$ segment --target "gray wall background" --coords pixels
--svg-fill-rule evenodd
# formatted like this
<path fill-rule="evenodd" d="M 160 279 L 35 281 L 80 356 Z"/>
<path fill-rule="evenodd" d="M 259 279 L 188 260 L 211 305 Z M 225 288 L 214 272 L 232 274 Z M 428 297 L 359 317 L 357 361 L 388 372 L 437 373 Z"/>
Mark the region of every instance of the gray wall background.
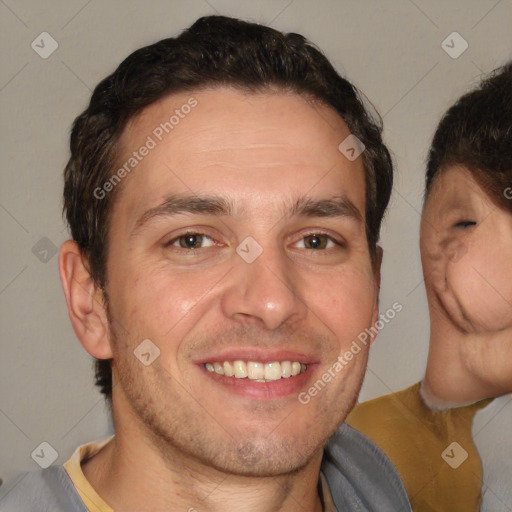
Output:
<path fill-rule="evenodd" d="M 62 171 L 67 160 L 69 131 L 73 118 L 86 107 L 93 87 L 133 50 L 179 32 L 203 15 L 219 13 L 266 23 L 280 30 L 300 32 L 319 46 L 339 69 L 369 97 L 384 119 L 386 140 L 393 152 L 397 168 L 396 186 L 381 238 L 385 252 L 381 298 L 382 313 L 397 300 L 404 308 L 382 331 L 372 349 L 361 401 L 406 387 L 422 378 L 428 347 L 428 315 L 418 248 L 418 230 L 422 199 L 424 163 L 430 139 L 442 112 L 459 96 L 477 83 L 481 76 L 512 57 L 512 0 L 386 0 L 271 0 L 247 1 L 225 0 L 144 0 L 65 0 L 0 0 L 1 73 L 0 84 L 0 108 L 2 124 L 0 218 L 1 241 L 0 300 L 1 345 L 0 368 L 0 477 L 4 480 L 0 496 L 14 486 L 21 471 L 39 468 L 31 455 L 41 442 L 48 442 L 57 452 L 56 464 L 64 463 L 78 445 L 113 433 L 104 400 L 94 386 L 91 360 L 77 340 L 69 322 L 57 270 L 57 249 L 68 235 L 61 217 Z M 455 30 L 467 41 L 468 48 L 456 58 L 447 54 L 441 44 Z M 44 59 L 30 46 L 34 40 L 40 53 L 50 52 L 52 42 L 40 33 L 48 32 L 59 47 Z M 463 50 L 463 41 L 447 39 L 453 54 Z"/>

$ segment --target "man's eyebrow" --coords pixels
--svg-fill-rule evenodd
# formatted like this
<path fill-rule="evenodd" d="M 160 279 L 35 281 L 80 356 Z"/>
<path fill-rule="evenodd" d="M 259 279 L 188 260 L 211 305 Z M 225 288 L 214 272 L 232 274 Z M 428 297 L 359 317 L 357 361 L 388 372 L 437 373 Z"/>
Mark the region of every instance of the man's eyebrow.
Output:
<path fill-rule="evenodd" d="M 183 213 L 218 215 L 232 215 L 234 209 L 232 203 L 223 197 L 217 196 L 201 196 L 203 197 L 188 195 L 172 195 L 166 198 L 164 202 L 157 206 L 148 210 L 139 217 L 136 222 L 132 234 L 150 220 L 156 217 L 177 215 Z"/>
<path fill-rule="evenodd" d="M 235 208 L 232 202 L 227 198 L 220 196 L 172 195 L 171 195 L 161 204 L 144 212 L 137 220 L 131 234 L 132 235 L 153 218 L 160 217 L 166 217 L 184 213 L 229 216 L 233 216 Z M 350 199 L 344 196 L 340 196 L 323 199 L 315 199 L 304 196 L 296 200 L 291 206 L 283 211 L 283 216 L 288 218 L 295 216 L 318 217 L 347 217 L 361 224 L 363 215 Z M 245 207 L 236 209 L 241 216 L 245 213 Z"/>
<path fill-rule="evenodd" d="M 347 217 L 361 223 L 363 219 L 362 214 L 352 201 L 345 196 L 336 196 L 328 199 L 315 199 L 304 197 L 299 198 L 294 204 L 290 211 L 287 215 L 292 216 L 323 217 Z"/>

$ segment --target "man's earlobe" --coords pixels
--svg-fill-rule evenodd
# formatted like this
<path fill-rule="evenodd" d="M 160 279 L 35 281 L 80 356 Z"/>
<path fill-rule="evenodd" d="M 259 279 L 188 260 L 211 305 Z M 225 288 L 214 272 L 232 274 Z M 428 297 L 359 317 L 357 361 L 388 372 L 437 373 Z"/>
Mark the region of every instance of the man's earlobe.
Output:
<path fill-rule="evenodd" d="M 67 305 L 69 317 L 76 335 L 87 352 L 94 357 L 100 359 L 107 359 L 113 357 L 109 339 L 108 322 L 105 305 L 102 299 L 102 294 L 94 282 L 89 272 L 86 259 L 82 255 L 76 242 L 69 240 L 62 244 L 59 254 L 59 272 Z"/>

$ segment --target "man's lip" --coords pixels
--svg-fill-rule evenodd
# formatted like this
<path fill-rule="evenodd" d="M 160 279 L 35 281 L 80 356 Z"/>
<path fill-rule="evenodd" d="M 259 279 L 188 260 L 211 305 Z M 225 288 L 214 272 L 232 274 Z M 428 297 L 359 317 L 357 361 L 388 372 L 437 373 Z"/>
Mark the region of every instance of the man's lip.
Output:
<path fill-rule="evenodd" d="M 299 362 L 307 364 L 313 364 L 319 362 L 315 357 L 296 351 L 285 350 L 259 349 L 251 348 L 253 349 L 232 349 L 212 354 L 193 361 L 197 364 L 203 364 L 207 363 L 242 360 L 243 361 L 252 361 L 266 364 L 278 361 L 280 362 L 284 361 Z"/>

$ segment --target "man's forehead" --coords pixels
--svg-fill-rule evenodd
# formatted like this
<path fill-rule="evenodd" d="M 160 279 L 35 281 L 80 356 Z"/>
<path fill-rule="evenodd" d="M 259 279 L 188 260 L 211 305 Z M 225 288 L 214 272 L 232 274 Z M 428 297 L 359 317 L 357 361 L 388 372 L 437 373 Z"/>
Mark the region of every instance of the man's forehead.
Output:
<path fill-rule="evenodd" d="M 241 146 L 255 149 L 283 146 L 300 147 L 299 139 L 307 137 L 311 142 L 310 147 L 320 144 L 330 145 L 336 150 L 342 136 L 347 137 L 349 131 L 342 117 L 330 107 L 294 92 L 276 91 L 246 92 L 230 87 L 219 86 L 187 92 L 172 93 L 147 106 L 128 122 L 121 136 L 120 147 L 129 151 L 148 135 L 161 132 L 160 125 L 164 128 L 160 142 L 185 144 L 192 151 L 229 151 Z M 188 108 L 188 104 L 192 99 L 195 105 L 193 109 Z"/>
<path fill-rule="evenodd" d="M 277 100 L 272 108 L 257 112 L 252 108 L 259 102 L 259 93 L 251 96 L 248 106 L 243 93 L 229 89 L 214 90 L 180 93 L 165 98 L 150 106 L 129 124 L 122 138 L 117 166 L 128 160 L 134 149 L 149 139 L 153 141 L 152 148 L 126 179 L 123 188 L 127 186 L 131 213 L 135 211 L 138 217 L 145 211 L 159 206 L 167 196 L 185 192 L 204 195 L 223 195 L 233 201 L 248 192 L 277 199 L 294 197 L 279 207 L 288 212 L 295 208 L 292 203 L 305 200 L 306 195 L 324 199 L 334 196 L 350 196 L 349 202 L 358 205 L 357 209 L 363 216 L 365 185 L 362 157 L 352 163 L 339 152 L 338 145 L 349 132 L 345 124 L 337 114 L 324 111 L 320 113 L 297 94 L 278 97 L 273 93 L 263 99 L 263 104 Z M 163 116 L 188 103 L 192 97 L 197 104 L 193 109 L 182 109 L 189 113 L 176 120 L 177 124 L 160 140 L 154 140 L 154 126 L 159 127 Z M 237 104 L 242 109 L 242 117 L 232 110 Z M 215 124 L 217 115 L 227 122 Z M 338 117 L 340 122 L 336 126 L 330 116 Z M 238 213 L 244 213 L 238 200 Z M 253 113 L 255 119 L 247 121 Z M 303 109 L 298 116 L 297 108 Z"/>

